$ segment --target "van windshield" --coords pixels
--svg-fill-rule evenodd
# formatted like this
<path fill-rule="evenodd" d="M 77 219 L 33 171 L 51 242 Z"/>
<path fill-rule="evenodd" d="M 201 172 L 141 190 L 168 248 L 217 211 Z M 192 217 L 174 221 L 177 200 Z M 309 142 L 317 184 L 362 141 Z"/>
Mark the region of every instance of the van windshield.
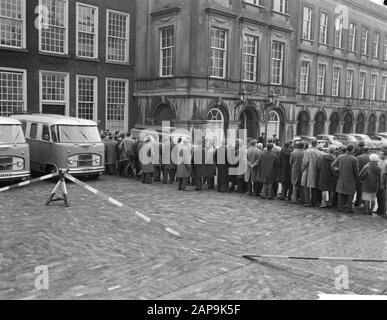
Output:
<path fill-rule="evenodd" d="M 101 138 L 97 126 L 65 126 L 61 125 L 59 128 L 59 142 L 64 143 L 97 143 L 101 142 Z"/>
<path fill-rule="evenodd" d="M 26 142 L 20 125 L 0 125 L 0 144 L 22 144 Z"/>

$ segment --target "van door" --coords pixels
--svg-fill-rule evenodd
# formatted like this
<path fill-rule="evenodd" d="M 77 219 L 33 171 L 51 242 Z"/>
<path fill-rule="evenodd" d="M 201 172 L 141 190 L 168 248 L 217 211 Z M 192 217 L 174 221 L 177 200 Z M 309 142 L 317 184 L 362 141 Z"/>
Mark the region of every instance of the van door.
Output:
<path fill-rule="evenodd" d="M 46 165 L 51 162 L 50 156 L 51 154 L 50 150 L 52 145 L 51 142 L 51 138 L 50 133 L 49 126 L 45 124 L 42 124 L 41 127 L 40 137 L 39 152 L 39 162 L 42 164 L 41 171 L 46 171 Z"/>
<path fill-rule="evenodd" d="M 30 146 L 31 169 L 32 171 L 41 172 L 41 166 L 39 153 L 40 151 L 40 143 L 38 133 L 38 123 L 31 123 L 29 127 L 29 133 L 27 138 Z"/>

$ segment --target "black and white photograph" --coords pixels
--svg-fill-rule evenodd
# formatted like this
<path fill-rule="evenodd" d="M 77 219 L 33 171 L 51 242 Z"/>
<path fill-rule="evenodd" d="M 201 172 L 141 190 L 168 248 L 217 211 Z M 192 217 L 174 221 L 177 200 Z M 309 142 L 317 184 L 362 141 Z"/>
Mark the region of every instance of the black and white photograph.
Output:
<path fill-rule="evenodd" d="M 290 300 L 387 300 L 387 1 L 379 0 L 0 0 L 0 300 L 115 300 L 136 301 L 142 305 L 138 319 L 236 319 L 247 312 L 243 303 Z"/>

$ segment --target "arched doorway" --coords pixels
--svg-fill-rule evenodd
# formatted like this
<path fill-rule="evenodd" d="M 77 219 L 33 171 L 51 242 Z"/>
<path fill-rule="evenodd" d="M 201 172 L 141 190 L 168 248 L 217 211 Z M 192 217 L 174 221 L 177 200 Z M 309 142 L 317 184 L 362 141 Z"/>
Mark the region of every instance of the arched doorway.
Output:
<path fill-rule="evenodd" d="M 379 127 L 379 133 L 384 133 L 386 130 L 386 119 L 385 115 L 381 115 L 380 119 L 379 122 L 380 120 Z"/>
<path fill-rule="evenodd" d="M 279 140 L 280 138 L 281 140 L 280 132 L 281 126 L 281 122 L 279 114 L 275 111 L 274 110 L 269 113 L 269 115 L 267 125 L 267 131 L 266 135 L 268 139 L 272 138 L 275 134 Z"/>
<path fill-rule="evenodd" d="M 240 115 L 239 120 L 241 124 L 240 125 L 239 129 L 247 130 L 246 131 L 248 139 L 249 138 L 257 139 L 259 134 L 258 129 L 258 120 L 255 113 L 251 108 L 246 108 Z"/>
<path fill-rule="evenodd" d="M 344 117 L 344 122 L 343 133 L 346 134 L 350 133 L 352 132 L 353 124 L 353 118 L 351 114 L 349 113 L 347 113 Z"/>
<path fill-rule="evenodd" d="M 318 136 L 318 135 L 326 133 L 325 132 L 325 116 L 323 112 L 318 112 L 315 118 L 314 132 L 314 136 Z"/>
<path fill-rule="evenodd" d="M 171 122 L 176 119 L 176 114 L 174 110 L 168 105 L 166 104 L 162 104 L 157 108 L 155 116 L 157 125 L 162 125 L 163 120 L 164 121 L 168 121 Z M 171 125 L 172 127 L 172 122 Z"/>
<path fill-rule="evenodd" d="M 330 119 L 329 134 L 334 135 L 339 133 L 340 129 L 340 118 L 338 113 L 336 112 L 335 112 L 331 115 Z"/>
<path fill-rule="evenodd" d="M 306 111 L 302 111 L 299 115 L 298 117 L 297 132 L 297 136 L 308 136 L 310 127 L 309 126 L 310 121 L 308 113 Z"/>
<path fill-rule="evenodd" d="M 369 118 L 368 129 L 368 134 L 375 134 L 376 132 L 376 116 L 373 114 L 371 114 Z"/>
<path fill-rule="evenodd" d="M 208 113 L 206 118 L 207 122 L 206 135 L 206 139 L 208 139 L 213 142 L 216 147 L 222 146 L 221 145 L 225 136 L 224 132 L 225 130 L 225 117 L 224 113 L 218 108 L 216 107 L 211 109 Z"/>
<path fill-rule="evenodd" d="M 362 113 L 360 114 L 359 115 L 357 119 L 356 129 L 356 133 L 363 134 L 365 130 L 365 118 L 363 114 Z"/>

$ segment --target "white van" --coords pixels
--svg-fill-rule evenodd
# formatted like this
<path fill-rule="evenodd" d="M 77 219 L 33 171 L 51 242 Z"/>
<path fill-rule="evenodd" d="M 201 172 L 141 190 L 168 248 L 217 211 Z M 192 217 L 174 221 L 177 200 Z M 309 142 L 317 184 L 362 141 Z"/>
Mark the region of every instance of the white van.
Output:
<path fill-rule="evenodd" d="M 18 120 L 4 117 L 0 117 L 0 182 L 6 181 L 21 180 L 29 179 L 30 175 L 30 158 L 29 147 L 25 140 L 21 124 Z"/>
<path fill-rule="evenodd" d="M 18 115 L 13 117 L 22 123 L 26 139 L 30 147 L 31 163 L 31 170 L 46 174 L 55 172 L 59 169 L 69 169 L 69 173 L 73 175 L 97 177 L 104 172 L 104 146 L 100 136 L 97 124 L 93 121 L 57 115 L 43 114 L 36 114 L 32 115 Z"/>

